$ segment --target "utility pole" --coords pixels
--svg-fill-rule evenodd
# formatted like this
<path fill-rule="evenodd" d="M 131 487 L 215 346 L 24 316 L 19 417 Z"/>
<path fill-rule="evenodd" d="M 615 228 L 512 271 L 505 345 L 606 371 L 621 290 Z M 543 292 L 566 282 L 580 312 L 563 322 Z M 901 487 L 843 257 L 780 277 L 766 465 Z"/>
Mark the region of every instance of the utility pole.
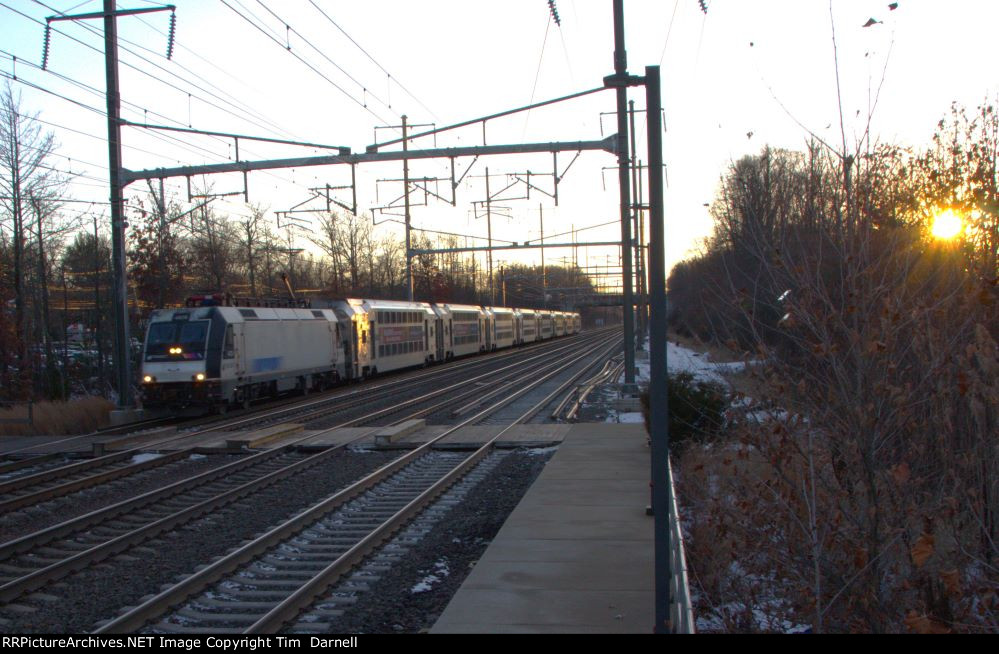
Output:
<path fill-rule="evenodd" d="M 632 289 L 632 249 L 630 222 L 631 218 L 631 205 L 629 171 L 627 93 L 627 85 L 619 82 L 616 89 L 617 99 L 618 149 L 617 148 L 619 176 L 623 294 L 623 318 L 625 385 L 635 384 L 635 356 L 634 323 Z M 614 56 L 615 77 L 623 79 L 627 77 L 627 55 L 625 47 L 624 13 L 623 8 L 624 0 L 613 0 L 614 20 L 615 48 Z"/>
<path fill-rule="evenodd" d="M 165 265 L 164 250 L 164 241 L 167 227 L 166 214 L 164 182 L 163 178 L 159 178 L 159 187 L 158 209 L 160 221 L 158 240 L 159 290 L 159 296 L 158 301 L 160 309 L 164 306 L 167 277 Z"/>
<path fill-rule="evenodd" d="M 97 346 L 98 358 L 98 367 L 99 377 L 101 384 L 101 395 L 104 396 L 105 388 L 103 335 L 102 326 L 100 292 L 100 277 L 103 267 L 100 262 L 100 248 L 97 215 L 95 213 L 93 217 L 94 237 L 94 284 L 95 318 L 95 338 Z"/>
<path fill-rule="evenodd" d="M 134 407 L 131 378 L 131 357 L 126 275 L 123 192 L 120 180 L 122 160 L 118 66 L 118 56 L 115 0 L 104 0 L 105 63 L 106 67 L 106 95 L 108 127 L 110 203 L 112 242 L 112 287 L 114 326 L 114 348 L 118 386 L 118 410 L 127 410 Z"/>
<path fill-rule="evenodd" d="M 106 90 L 109 160 L 109 183 L 111 215 L 112 250 L 112 289 L 114 312 L 114 356 L 118 386 L 118 417 L 127 421 L 126 411 L 134 409 L 134 398 L 131 381 L 131 360 L 127 295 L 122 174 L 120 100 L 118 70 L 118 56 L 116 18 L 121 16 L 164 11 L 174 12 L 177 7 L 170 5 L 137 9 L 117 10 L 115 0 L 103 0 L 103 11 L 84 14 L 52 16 L 46 19 L 47 23 L 64 20 L 81 20 L 102 18 L 104 23 Z M 167 56 L 172 52 L 172 27 Z M 112 413 L 112 422 L 116 422 L 116 415 Z"/>
<path fill-rule="evenodd" d="M 547 308 L 547 285 L 544 250 L 544 237 L 543 214 L 543 205 L 539 204 L 540 229 L 541 259 L 542 287 L 542 308 Z"/>
<path fill-rule="evenodd" d="M 406 272 L 407 298 L 411 303 L 414 299 L 414 286 L 412 268 L 411 239 L 410 189 L 409 186 L 409 172 L 408 157 L 404 154 L 408 152 L 408 120 L 406 115 L 402 115 L 402 143 L 403 153 L 404 191 L 404 208 L 406 260 Z"/>
<path fill-rule="evenodd" d="M 505 307 L 507 306 L 506 286 L 505 271 L 503 265 L 500 267 L 501 287 L 502 306 Z"/>
<path fill-rule="evenodd" d="M 643 288 L 643 275 L 642 268 L 643 264 L 640 244 L 642 236 L 639 224 L 639 217 L 641 213 L 641 198 L 638 188 L 639 169 L 635 166 L 637 162 L 634 100 L 629 100 L 630 131 L 630 163 L 632 183 L 632 222 L 635 238 L 635 270 L 637 298 L 636 304 L 637 312 L 636 351 L 643 351 L 644 331 L 644 316 L 645 312 Z"/>
<path fill-rule="evenodd" d="M 491 228 L 491 196 L 489 178 L 489 168 L 486 167 L 485 172 L 486 194 L 487 236 L 488 234 L 488 267 L 490 298 L 490 306 L 495 304 L 495 291 L 493 273 L 493 260 Z"/>

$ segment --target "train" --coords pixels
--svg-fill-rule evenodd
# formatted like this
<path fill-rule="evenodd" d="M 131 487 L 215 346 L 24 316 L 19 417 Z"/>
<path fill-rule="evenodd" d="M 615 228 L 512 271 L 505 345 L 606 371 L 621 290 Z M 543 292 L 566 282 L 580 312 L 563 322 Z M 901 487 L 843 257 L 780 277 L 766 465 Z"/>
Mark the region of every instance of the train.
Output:
<path fill-rule="evenodd" d="M 431 365 L 455 359 L 579 333 L 582 328 L 581 314 L 561 311 L 454 304 L 363 299 L 343 299 L 282 307 L 238 302 L 225 293 L 191 296 L 183 307 L 154 310 L 150 316 L 141 356 L 140 387 L 144 409 L 224 411 L 231 407 L 247 408 L 257 400 L 292 392 L 307 393 L 401 369 Z"/>

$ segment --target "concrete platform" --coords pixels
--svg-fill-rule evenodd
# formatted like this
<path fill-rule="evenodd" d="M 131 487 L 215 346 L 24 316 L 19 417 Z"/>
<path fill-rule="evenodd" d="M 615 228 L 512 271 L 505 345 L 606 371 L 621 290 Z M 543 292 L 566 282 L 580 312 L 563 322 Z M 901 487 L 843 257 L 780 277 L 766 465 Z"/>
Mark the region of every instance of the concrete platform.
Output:
<path fill-rule="evenodd" d="M 649 500 L 649 455 L 644 427 L 639 424 L 576 424 L 569 427 L 563 443 L 511 515 L 439 619 L 430 633 L 651 633 L 654 620 L 654 576 L 653 521 L 644 512 Z"/>

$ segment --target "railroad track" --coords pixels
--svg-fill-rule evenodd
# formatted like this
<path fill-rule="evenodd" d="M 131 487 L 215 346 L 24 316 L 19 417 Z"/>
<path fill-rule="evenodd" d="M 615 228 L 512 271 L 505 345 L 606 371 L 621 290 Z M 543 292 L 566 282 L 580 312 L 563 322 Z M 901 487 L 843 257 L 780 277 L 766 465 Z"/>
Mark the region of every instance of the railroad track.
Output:
<path fill-rule="evenodd" d="M 324 595 L 333 584 L 494 451 L 495 442 L 513 426 L 529 419 L 606 355 L 617 343 L 594 351 L 588 346 L 571 356 L 563 356 L 555 366 L 431 440 L 253 540 L 97 629 L 99 634 L 140 630 L 150 623 L 153 631 L 179 633 L 229 632 L 264 633 L 277 631 Z M 432 450 L 435 444 L 458 429 L 477 422 L 573 367 L 581 368 L 472 454 L 444 453 Z M 316 621 L 308 619 L 297 624 L 306 626 Z"/>
<path fill-rule="evenodd" d="M 0 546 L 0 602 L 7 603 L 48 584 L 236 502 L 316 465 L 327 463 L 347 444 L 310 455 L 295 451 L 294 446 L 298 440 L 279 449 L 255 453 L 237 461 L 165 487 L 87 514 L 4 544 Z M 427 393 L 422 397 L 363 416 L 370 419 L 391 414 L 459 390 L 460 383 Z M 506 365 L 498 371 L 478 375 L 482 379 L 492 375 L 498 379 L 524 374 L 524 368 Z M 560 348 L 533 362 L 535 367 L 543 367 L 564 356 Z M 462 402 L 469 393 L 467 389 L 450 398 L 430 405 L 430 410 L 449 403 Z M 582 351 L 591 348 L 587 339 L 576 344 Z M 360 419 L 348 420 L 328 430 L 357 423 Z M 478 387 L 472 386 L 470 393 L 479 392 Z M 429 410 L 415 408 L 416 414 Z"/>
<path fill-rule="evenodd" d="M 332 397 L 297 402 L 293 405 L 221 422 L 215 421 L 208 428 L 174 435 L 119 452 L 59 466 L 54 455 L 45 455 L 36 463 L 50 468 L 31 474 L 22 474 L 0 483 L 0 514 L 37 504 L 117 479 L 184 459 L 195 451 L 190 448 L 151 459 L 132 460 L 146 452 L 199 436 L 225 431 L 232 431 L 249 426 L 256 428 L 291 420 L 304 421 L 309 429 L 330 427 L 322 419 L 330 417 L 339 420 L 346 411 L 361 409 L 381 401 L 397 401 L 411 396 L 429 382 L 444 383 L 450 376 L 464 379 L 482 369 L 488 369 L 499 363 L 507 363 L 502 369 L 508 369 L 522 361 L 540 360 L 581 343 L 577 337 L 567 342 L 560 341 L 553 347 L 527 349 L 463 361 L 442 369 L 436 368 L 399 379 L 339 392 Z M 6 464 L 11 475 L 18 470 L 30 470 L 30 459 Z M 406 407 L 407 403 L 399 403 L 398 407 Z"/>
<path fill-rule="evenodd" d="M 0 484 L 0 514 L 7 513 L 26 506 L 31 506 L 87 488 L 186 459 L 195 452 L 192 448 L 147 458 L 140 456 L 140 452 L 132 450 L 78 462 L 24 476 L 20 476 Z"/>

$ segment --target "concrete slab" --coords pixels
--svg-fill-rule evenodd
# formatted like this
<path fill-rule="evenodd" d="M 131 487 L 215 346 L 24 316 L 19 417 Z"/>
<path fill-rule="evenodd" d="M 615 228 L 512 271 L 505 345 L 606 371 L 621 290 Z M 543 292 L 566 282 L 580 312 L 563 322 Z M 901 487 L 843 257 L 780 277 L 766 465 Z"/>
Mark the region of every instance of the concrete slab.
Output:
<path fill-rule="evenodd" d="M 642 425 L 573 424 L 564 437 L 564 442 L 497 535 L 431 631 L 435 633 L 650 633 L 654 618 L 654 575 L 653 522 L 643 511 L 648 500 L 649 454 Z"/>
<path fill-rule="evenodd" d="M 374 435 L 375 444 L 380 447 L 385 446 L 400 440 L 407 435 L 417 432 L 426 426 L 426 419 L 411 419 L 396 425 L 380 428 Z"/>
<path fill-rule="evenodd" d="M 554 624 L 547 625 L 533 624 L 504 624 L 495 626 L 490 633 L 503 634 L 523 634 L 528 633 L 537 634 L 594 633 L 592 634 L 614 633 L 605 628 L 588 625 Z M 459 634 L 475 634 L 482 633 L 480 623 L 451 623 L 448 633 Z M 619 633 L 631 633 L 626 627 Z"/>
<path fill-rule="evenodd" d="M 356 441 L 359 446 L 374 446 L 373 434 L 381 428 L 377 427 L 357 427 L 355 428 L 339 428 L 334 430 L 310 431 L 303 432 L 304 439 L 300 445 L 312 447 L 329 447 L 342 445 Z"/>
<path fill-rule="evenodd" d="M 597 552 L 585 545 L 566 548 L 567 560 L 545 561 L 521 560 L 514 566 L 487 566 L 482 573 L 464 585 L 469 589 L 544 590 L 557 586 L 565 590 L 587 591 L 600 590 L 625 591 L 646 589 L 650 591 L 654 590 L 654 579 L 639 566 L 628 565 L 622 561 L 622 565 L 612 565 L 591 570 L 586 559 L 590 556 L 617 556 L 616 552 L 606 551 Z M 616 549 L 621 543 L 615 543 Z"/>
<path fill-rule="evenodd" d="M 93 442 L 98 441 L 101 437 L 96 435 L 70 436 L 35 435 L 31 436 L 0 436 L 0 455 L 13 454 L 13 456 L 25 456 L 59 452 L 91 454 Z"/>
<path fill-rule="evenodd" d="M 598 540 L 579 540 L 570 542 L 563 539 L 533 539 L 526 538 L 495 541 L 490 545 L 488 552 L 491 562 L 552 562 L 575 561 L 585 556 L 598 560 L 638 561 L 646 554 L 647 546 L 644 541 Z"/>
<path fill-rule="evenodd" d="M 516 538 L 576 540 L 581 539 L 612 540 L 645 540 L 652 532 L 651 519 L 645 515 L 645 503 L 634 506 L 626 514 L 621 507 L 593 507 L 579 506 L 571 507 L 531 504 L 526 506 L 513 524 L 509 524 L 508 537 Z"/>
<path fill-rule="evenodd" d="M 627 591 L 535 590 L 466 589 L 461 589 L 462 603 L 456 607 L 453 599 L 442 617 L 432 629 L 430 633 L 452 633 L 448 623 L 463 624 L 476 633 L 495 633 L 494 625 L 501 626 L 508 632 L 523 633 L 547 632 L 570 633 L 581 631 L 592 633 L 650 633 L 654 618 L 651 590 Z"/>
<path fill-rule="evenodd" d="M 595 480 L 585 480 L 589 483 L 579 483 L 578 479 L 563 475 L 561 477 L 552 475 L 539 478 L 534 484 L 541 495 L 537 502 L 544 505 L 622 506 L 631 507 L 644 501 L 649 502 L 650 492 L 647 484 L 643 487 L 635 482 L 635 478 L 627 479 L 601 479 L 599 485 L 591 483 Z"/>

